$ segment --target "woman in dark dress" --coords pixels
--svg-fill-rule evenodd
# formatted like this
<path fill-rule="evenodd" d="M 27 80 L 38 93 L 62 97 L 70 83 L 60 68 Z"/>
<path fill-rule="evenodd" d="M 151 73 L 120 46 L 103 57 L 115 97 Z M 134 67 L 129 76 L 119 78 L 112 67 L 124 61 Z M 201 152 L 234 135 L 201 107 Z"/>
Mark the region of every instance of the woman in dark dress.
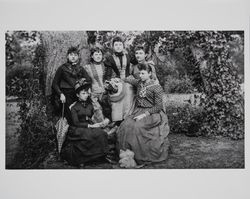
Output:
<path fill-rule="evenodd" d="M 71 115 L 69 108 L 70 105 L 76 101 L 77 101 L 77 96 L 76 98 L 74 87 L 76 83 L 76 81 L 82 78 L 84 78 L 87 82 L 91 82 L 91 79 L 88 74 L 83 67 L 80 66 L 79 52 L 77 48 L 75 47 L 70 47 L 67 53 L 67 57 L 68 61 L 64 64 L 59 67 L 56 72 L 53 80 L 52 87 L 53 95 L 55 99 L 54 100 L 54 106 L 58 106 L 57 107 L 60 111 L 62 103 L 65 103 L 65 116 L 69 124 L 72 124 Z M 56 100 L 56 99 L 60 99 L 61 100 Z"/>
<path fill-rule="evenodd" d="M 108 54 L 105 59 L 104 64 L 107 67 L 104 76 L 104 80 L 109 80 L 113 77 L 115 77 L 123 79 L 128 76 L 129 76 L 130 70 L 130 59 L 131 61 L 129 54 L 125 52 L 123 39 L 122 38 L 117 36 L 112 41 L 113 54 Z"/>
<path fill-rule="evenodd" d="M 109 80 L 113 78 L 118 78 L 122 80 L 126 78 L 126 77 L 130 75 L 130 71 L 131 59 L 129 55 L 125 50 L 124 46 L 124 42 L 122 38 L 118 36 L 112 40 L 112 54 L 108 54 L 105 59 L 104 64 L 106 68 L 106 70 L 104 76 L 104 80 Z M 132 98 L 129 97 L 131 92 L 132 92 L 131 85 L 126 83 L 122 82 L 123 86 L 123 90 L 126 95 L 119 101 L 114 101 L 111 103 L 112 111 L 112 121 L 118 126 L 120 125 L 121 121 L 131 113 L 132 102 Z"/>
<path fill-rule="evenodd" d="M 84 84 L 76 83 L 76 90 L 78 101 L 71 107 L 72 125 L 70 125 L 69 130 L 67 134 L 66 139 L 63 145 L 61 153 L 61 157 L 67 161 L 70 165 L 78 166 L 85 163 L 103 157 L 105 160 L 105 157 L 108 153 L 108 137 L 107 133 L 103 131 L 100 127 L 101 127 L 101 123 L 92 124 L 91 119 L 94 109 L 90 99 L 89 95 L 91 84 Z"/>

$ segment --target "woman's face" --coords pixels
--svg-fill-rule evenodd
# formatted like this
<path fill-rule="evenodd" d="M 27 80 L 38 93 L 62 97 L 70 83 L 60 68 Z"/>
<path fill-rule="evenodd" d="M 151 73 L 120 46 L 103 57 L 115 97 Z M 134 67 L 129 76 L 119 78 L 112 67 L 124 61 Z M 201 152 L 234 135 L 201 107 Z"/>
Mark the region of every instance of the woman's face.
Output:
<path fill-rule="evenodd" d="M 143 81 L 144 82 L 150 79 L 151 75 L 151 72 L 149 72 L 146 70 L 140 70 L 139 75 L 139 76 L 142 82 Z"/>
<path fill-rule="evenodd" d="M 124 47 L 122 42 L 118 41 L 116 42 L 114 42 L 113 47 L 114 51 L 120 53 L 118 52 L 122 52 Z"/>
<path fill-rule="evenodd" d="M 101 62 L 103 58 L 103 55 L 101 51 L 96 52 L 98 51 L 94 52 L 92 56 L 91 56 L 94 61 L 97 62 Z"/>
<path fill-rule="evenodd" d="M 71 64 L 77 63 L 79 59 L 79 55 L 73 52 L 68 54 L 68 58 L 69 62 L 73 63 Z"/>
<path fill-rule="evenodd" d="M 145 52 L 141 49 L 140 50 L 136 50 L 135 55 L 136 58 L 139 63 L 145 61 L 146 56 Z"/>
<path fill-rule="evenodd" d="M 78 97 L 80 101 L 86 101 L 89 95 L 89 92 L 85 90 L 80 91 L 77 95 L 77 97 Z"/>

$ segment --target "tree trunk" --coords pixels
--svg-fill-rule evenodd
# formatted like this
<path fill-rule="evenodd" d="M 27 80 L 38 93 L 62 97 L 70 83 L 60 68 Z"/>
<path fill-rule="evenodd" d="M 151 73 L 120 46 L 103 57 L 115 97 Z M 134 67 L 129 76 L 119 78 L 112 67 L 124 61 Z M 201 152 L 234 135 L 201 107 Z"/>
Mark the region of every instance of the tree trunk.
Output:
<path fill-rule="evenodd" d="M 45 81 L 46 85 L 45 90 L 45 94 L 46 96 L 51 95 L 51 87 L 52 83 L 55 73 L 59 66 L 66 62 L 67 60 L 67 51 L 69 47 L 73 46 L 77 46 L 80 50 L 81 65 L 85 65 L 88 61 L 89 55 L 89 47 L 87 43 L 87 35 L 85 31 L 42 31 L 41 34 L 41 41 L 43 46 L 45 50 L 45 62 L 44 71 L 46 75 L 45 76 Z"/>

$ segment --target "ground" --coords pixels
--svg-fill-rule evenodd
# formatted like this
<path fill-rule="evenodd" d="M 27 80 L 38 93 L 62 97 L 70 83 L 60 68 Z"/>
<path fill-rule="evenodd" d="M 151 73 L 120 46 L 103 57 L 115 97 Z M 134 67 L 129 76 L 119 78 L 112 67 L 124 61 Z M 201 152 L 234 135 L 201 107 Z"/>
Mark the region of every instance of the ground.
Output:
<path fill-rule="evenodd" d="M 189 169 L 222 168 L 244 168 L 244 141 L 242 140 L 235 141 L 227 138 L 219 137 L 215 138 L 193 137 L 188 137 L 182 134 L 170 134 L 169 138 L 171 146 L 168 159 L 164 162 L 147 165 L 142 168 L 145 169 Z M 59 160 L 56 152 L 52 152 L 45 161 L 41 164 L 41 168 L 46 169 L 78 169 L 70 166 L 64 162 Z M 113 164 L 96 162 L 85 166 L 84 169 L 121 169 L 118 164 Z"/>
<path fill-rule="evenodd" d="M 169 138 L 171 145 L 168 159 L 164 162 L 152 164 L 144 166 L 143 169 L 187 169 L 210 168 L 244 168 L 244 140 L 232 140 L 228 138 L 220 137 L 213 138 L 199 137 L 188 137 L 183 134 L 170 134 Z M 13 113 L 17 111 L 16 103 L 8 102 L 6 105 L 6 168 L 10 165 L 15 153 L 15 151 L 18 147 L 17 142 L 17 137 L 14 137 L 17 127 L 21 124 Z M 60 160 L 56 151 L 56 150 L 51 152 L 41 165 L 38 167 L 42 169 L 77 169 Z M 96 162 L 85 166 L 84 169 L 121 169 L 118 164 L 113 164 Z"/>

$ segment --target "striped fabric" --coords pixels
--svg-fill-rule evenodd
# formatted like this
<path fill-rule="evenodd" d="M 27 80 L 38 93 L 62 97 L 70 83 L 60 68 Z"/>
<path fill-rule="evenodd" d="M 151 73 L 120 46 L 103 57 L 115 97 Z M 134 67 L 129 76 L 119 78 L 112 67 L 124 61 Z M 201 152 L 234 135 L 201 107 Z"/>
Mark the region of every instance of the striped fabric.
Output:
<path fill-rule="evenodd" d="M 136 106 L 140 108 L 147 108 L 147 111 L 151 114 L 160 112 L 163 108 L 163 93 L 164 93 L 162 88 L 159 84 L 155 84 L 153 80 L 145 84 L 139 80 L 136 79 L 131 76 L 130 76 L 126 78 L 125 81 L 137 87 L 136 102 Z"/>

